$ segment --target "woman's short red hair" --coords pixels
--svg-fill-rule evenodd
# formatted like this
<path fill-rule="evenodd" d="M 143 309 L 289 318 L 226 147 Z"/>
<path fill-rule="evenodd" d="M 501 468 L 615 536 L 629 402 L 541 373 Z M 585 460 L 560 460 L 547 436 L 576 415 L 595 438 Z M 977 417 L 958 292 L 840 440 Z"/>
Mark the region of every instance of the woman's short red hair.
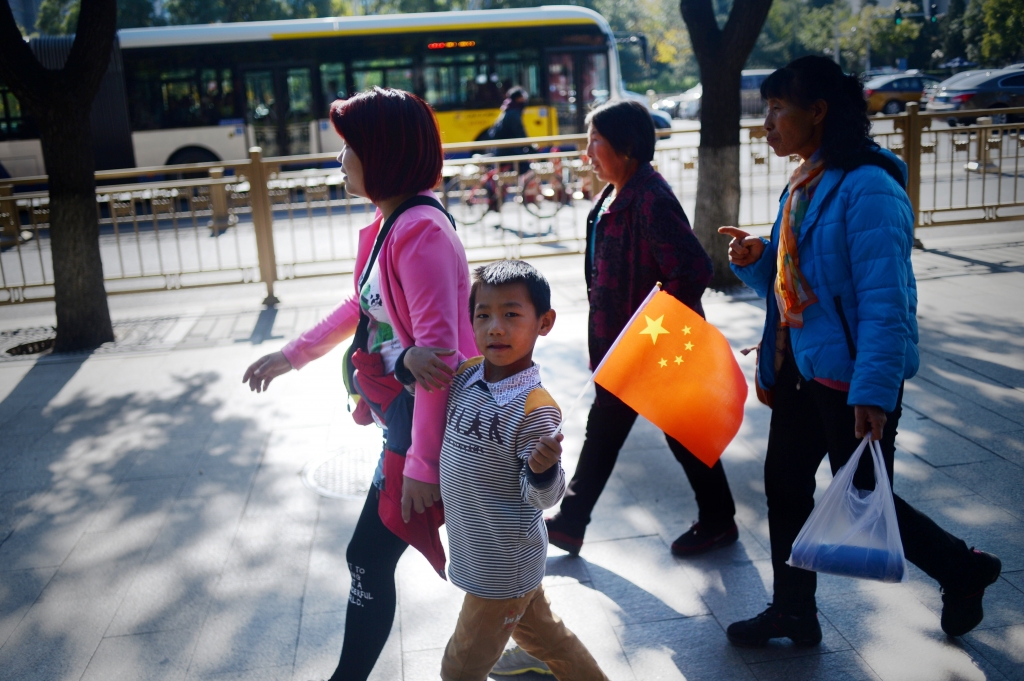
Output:
<path fill-rule="evenodd" d="M 371 90 L 337 102 L 331 106 L 330 117 L 337 132 L 353 150 L 361 161 L 364 173 L 364 183 L 368 198 L 375 203 L 396 196 L 420 192 L 434 187 L 440 182 L 443 160 L 440 133 L 435 115 L 427 103 L 414 94 L 396 89 L 375 87 Z"/>

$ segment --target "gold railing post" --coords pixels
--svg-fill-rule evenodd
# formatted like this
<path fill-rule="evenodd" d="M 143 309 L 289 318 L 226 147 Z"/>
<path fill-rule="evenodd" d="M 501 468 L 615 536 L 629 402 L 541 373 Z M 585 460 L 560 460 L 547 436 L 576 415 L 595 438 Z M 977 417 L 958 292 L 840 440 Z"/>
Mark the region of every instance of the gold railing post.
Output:
<path fill-rule="evenodd" d="M 4 200 L 4 197 L 9 197 L 13 195 L 13 185 L 0 185 L 0 242 L 4 245 L 12 245 L 18 242 L 20 235 L 18 214 L 15 200 Z"/>
<path fill-rule="evenodd" d="M 268 174 L 262 159 L 262 148 L 253 146 L 249 151 L 250 161 L 248 172 L 250 188 L 250 198 L 261 280 L 266 284 L 267 294 L 264 304 L 269 306 L 276 305 L 279 301 L 274 294 L 274 284 L 277 272 L 272 229 L 272 209 L 267 181 Z"/>
<path fill-rule="evenodd" d="M 904 158 L 908 166 L 907 189 L 912 208 L 914 232 L 914 247 L 923 248 L 923 243 L 916 237 L 916 231 L 919 221 L 921 172 L 921 150 L 923 130 L 922 119 L 919 114 L 919 103 L 911 102 L 906 104 L 906 125 L 904 129 Z"/>
<path fill-rule="evenodd" d="M 226 185 L 219 183 L 210 184 L 209 191 L 212 216 L 209 225 L 212 235 L 217 236 L 227 230 L 234 222 L 229 212 Z M 219 167 L 209 168 L 209 177 L 214 180 L 221 180 L 224 176 L 224 167 Z"/>

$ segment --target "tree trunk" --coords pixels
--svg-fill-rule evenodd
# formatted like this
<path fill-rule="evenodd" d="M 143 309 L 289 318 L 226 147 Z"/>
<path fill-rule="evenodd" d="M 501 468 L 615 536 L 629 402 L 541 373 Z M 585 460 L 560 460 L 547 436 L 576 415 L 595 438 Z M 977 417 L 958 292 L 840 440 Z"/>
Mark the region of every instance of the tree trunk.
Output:
<path fill-rule="evenodd" d="M 74 108 L 54 109 L 61 113 L 38 121 L 47 171 L 50 200 L 50 239 L 54 277 L 57 330 L 55 352 L 65 352 L 92 348 L 114 340 L 104 284 L 99 244 L 99 229 L 95 194 L 94 157 L 91 141 L 90 106 L 86 104 Z"/>
<path fill-rule="evenodd" d="M 701 138 L 698 154 L 698 186 L 693 230 L 712 259 L 715 271 L 710 287 L 720 290 L 732 288 L 741 284 L 729 267 L 727 253 L 730 238 L 717 233 L 719 226 L 734 226 L 738 223 L 740 198 L 739 161 L 740 122 L 741 113 L 740 92 L 741 72 L 761 30 L 773 0 L 735 0 L 726 25 L 719 29 L 711 0 L 680 0 L 680 7 L 700 69 L 702 89 L 701 104 Z"/>
<path fill-rule="evenodd" d="M 48 175 L 51 255 L 54 272 L 57 325 L 56 352 L 90 349 L 114 339 L 105 292 L 98 240 L 99 232 L 95 195 L 94 157 L 91 142 L 90 109 L 109 62 L 114 39 L 117 11 L 116 0 L 82 0 L 75 39 L 63 69 L 45 69 L 34 56 L 18 30 L 8 3 L 0 1 L 0 76 L 38 126 L 44 161 Z"/>

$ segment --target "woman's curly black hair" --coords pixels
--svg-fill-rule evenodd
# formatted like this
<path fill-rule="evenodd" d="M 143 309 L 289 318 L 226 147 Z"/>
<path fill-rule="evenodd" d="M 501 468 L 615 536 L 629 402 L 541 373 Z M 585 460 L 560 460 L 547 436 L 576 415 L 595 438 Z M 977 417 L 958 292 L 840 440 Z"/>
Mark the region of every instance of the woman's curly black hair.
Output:
<path fill-rule="evenodd" d="M 856 75 L 848 75 L 833 61 L 824 57 L 811 55 L 799 58 L 772 73 L 762 84 L 760 90 L 763 99 L 774 98 L 788 100 L 804 108 L 810 107 L 815 101 L 824 100 L 828 108 L 825 116 L 821 150 L 826 166 L 849 170 L 856 166 L 863 153 L 877 147 L 869 135 L 871 125 L 867 113 L 867 105 L 860 80 Z"/>

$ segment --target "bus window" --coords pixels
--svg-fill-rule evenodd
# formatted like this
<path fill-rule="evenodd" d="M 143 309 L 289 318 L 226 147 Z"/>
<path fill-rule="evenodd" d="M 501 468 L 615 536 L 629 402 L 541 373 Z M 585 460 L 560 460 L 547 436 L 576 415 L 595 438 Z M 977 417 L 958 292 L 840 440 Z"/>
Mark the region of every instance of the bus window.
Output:
<path fill-rule="evenodd" d="M 582 79 L 582 103 L 587 112 L 606 101 L 609 96 L 609 78 L 607 53 L 590 53 L 583 55 L 581 75 Z"/>
<path fill-rule="evenodd" d="M 285 154 L 310 154 L 310 131 L 309 122 L 312 117 L 312 81 L 309 68 L 293 68 L 287 70 L 286 79 L 288 98 L 286 142 Z"/>
<path fill-rule="evenodd" d="M 194 71 L 175 71 L 161 75 L 161 100 L 163 111 L 163 123 L 165 127 L 188 127 L 197 125 L 201 123 L 199 94 Z"/>
<path fill-rule="evenodd" d="M 277 131 L 277 116 L 273 77 L 273 71 L 253 71 L 245 74 L 247 113 L 246 119 L 253 126 L 254 136 L 254 144 L 262 148 L 264 156 L 275 156 L 280 154 Z"/>
<path fill-rule="evenodd" d="M 338 99 L 342 99 L 347 98 L 345 72 L 345 67 L 343 63 L 334 63 L 330 64 L 320 64 L 321 89 L 326 107 L 328 113 L 331 104 Z"/>
<path fill-rule="evenodd" d="M 218 125 L 221 119 L 229 119 L 234 118 L 234 90 L 231 72 L 228 68 L 220 71 L 205 68 L 201 73 L 201 116 L 205 125 Z"/>
<path fill-rule="evenodd" d="M 27 137 L 27 132 L 20 103 L 14 95 L 8 91 L 0 89 L 0 140 L 21 139 Z"/>
<path fill-rule="evenodd" d="M 548 76 L 549 102 L 556 109 L 558 120 L 559 131 L 565 134 L 569 134 L 579 132 L 577 100 L 575 86 L 573 53 L 550 53 L 548 57 Z"/>
<path fill-rule="evenodd" d="M 413 87 L 412 61 L 408 59 L 379 59 L 377 60 L 355 61 L 352 65 L 355 90 L 359 92 L 364 92 L 375 86 L 396 88 L 412 91 Z"/>
<path fill-rule="evenodd" d="M 527 50 L 520 52 L 499 53 L 495 55 L 496 64 L 495 69 L 497 77 L 496 85 L 503 93 L 508 91 L 511 87 L 520 86 L 526 89 L 530 96 L 531 100 L 538 103 L 543 101 L 542 94 L 539 89 L 539 60 L 537 52 L 532 50 Z"/>
<path fill-rule="evenodd" d="M 461 54 L 459 55 L 431 56 L 426 57 L 423 72 L 426 99 L 431 106 L 452 108 L 464 105 L 473 105 L 477 107 L 499 107 L 503 97 L 503 92 L 500 88 L 498 75 L 489 72 L 486 55 L 482 54 Z"/>

